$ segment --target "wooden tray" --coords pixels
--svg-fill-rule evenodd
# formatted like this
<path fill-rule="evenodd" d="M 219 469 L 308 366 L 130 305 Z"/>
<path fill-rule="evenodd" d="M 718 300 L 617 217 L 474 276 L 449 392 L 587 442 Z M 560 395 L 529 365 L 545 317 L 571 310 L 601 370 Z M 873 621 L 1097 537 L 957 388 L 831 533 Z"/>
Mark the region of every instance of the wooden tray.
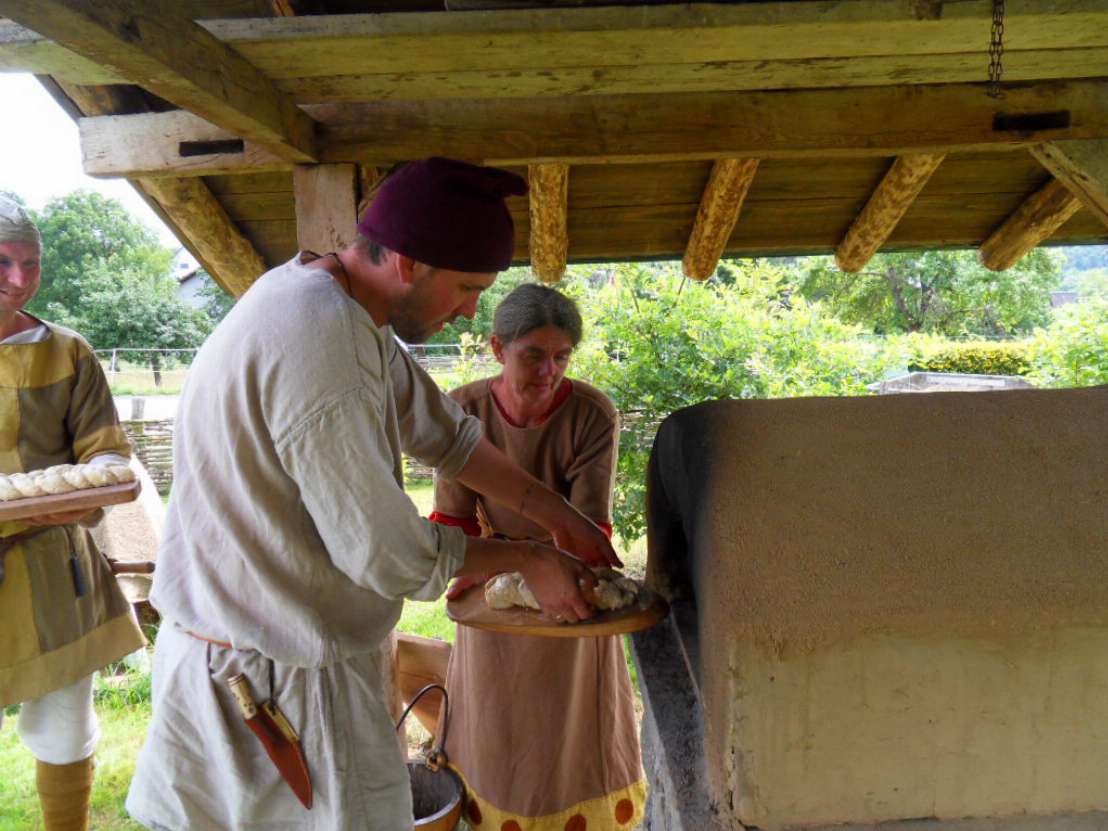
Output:
<path fill-rule="evenodd" d="M 67 493 L 25 498 L 0 502 L 0 521 L 17 520 L 47 514 L 65 513 L 134 501 L 138 497 L 141 487 L 138 479 L 131 482 L 77 490 Z"/>
<path fill-rule="evenodd" d="M 448 617 L 460 625 L 511 634 L 564 638 L 593 637 L 631 633 L 652 627 L 668 615 L 669 608 L 665 599 L 648 588 L 641 588 L 637 603 L 616 611 L 599 613 L 588 620 L 572 624 L 554 621 L 537 611 L 521 608 L 502 610 L 491 610 L 485 602 L 483 584 L 469 589 L 458 598 L 447 602 L 446 609 Z"/>

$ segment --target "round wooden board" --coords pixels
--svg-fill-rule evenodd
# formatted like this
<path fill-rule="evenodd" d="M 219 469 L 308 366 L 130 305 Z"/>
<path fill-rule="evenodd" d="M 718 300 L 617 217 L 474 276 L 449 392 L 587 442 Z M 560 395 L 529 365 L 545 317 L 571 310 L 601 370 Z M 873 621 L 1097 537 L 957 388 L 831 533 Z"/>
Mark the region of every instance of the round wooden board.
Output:
<path fill-rule="evenodd" d="M 483 585 L 469 589 L 458 598 L 447 602 L 446 609 L 448 617 L 460 625 L 510 634 L 563 638 L 595 637 L 631 633 L 652 627 L 665 618 L 669 610 L 666 600 L 648 588 L 642 587 L 636 604 L 617 611 L 599 613 L 591 619 L 573 624 L 555 622 L 536 611 L 520 608 L 505 610 L 492 610 L 485 604 Z"/>
<path fill-rule="evenodd" d="M 0 502 L 0 520 L 16 520 L 48 514 L 65 513 L 134 501 L 138 496 L 141 486 L 137 479 L 131 482 L 77 490 L 67 493 L 25 498 Z"/>

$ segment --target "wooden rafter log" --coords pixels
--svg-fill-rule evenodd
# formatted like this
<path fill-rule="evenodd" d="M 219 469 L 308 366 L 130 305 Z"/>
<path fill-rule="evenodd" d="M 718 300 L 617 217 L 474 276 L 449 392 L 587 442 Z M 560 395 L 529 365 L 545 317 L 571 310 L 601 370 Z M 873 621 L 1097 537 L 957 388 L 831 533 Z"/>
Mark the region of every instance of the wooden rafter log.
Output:
<path fill-rule="evenodd" d="M 356 231 L 358 198 L 357 189 L 358 183 L 356 166 L 352 164 L 332 164 L 328 165 L 298 165 L 294 170 L 294 191 L 297 225 L 298 248 L 323 254 L 338 251 L 354 238 Z"/>
<path fill-rule="evenodd" d="M 160 0 L 100 0 L 94 3 L 77 0 L 0 0 L 0 13 L 52 40 L 69 50 L 175 104 L 295 162 L 316 161 L 314 122 L 273 86 L 273 82 L 238 53 L 197 24 L 182 15 L 175 4 Z"/>
<path fill-rule="evenodd" d="M 876 188 L 836 248 L 835 257 L 838 267 L 845 272 L 855 272 L 863 268 L 886 241 L 934 172 L 945 158 L 945 154 L 907 154 L 897 158 Z"/>
<path fill-rule="evenodd" d="M 564 276 L 568 255 L 568 183 L 569 165 L 552 163 L 529 165 L 530 253 L 532 271 L 545 283 L 556 283 Z"/>
<path fill-rule="evenodd" d="M 740 214 L 743 202 L 757 171 L 759 160 L 728 158 L 715 161 L 700 201 L 694 225 L 683 258 L 683 273 L 691 279 L 705 280 L 714 273 Z"/>
<path fill-rule="evenodd" d="M 1034 247 L 1049 237 L 1080 209 L 1081 203 L 1061 181 L 1053 179 L 1031 196 L 998 227 L 981 245 L 979 251 L 981 261 L 989 270 L 998 271 L 1009 269 Z"/>
<path fill-rule="evenodd" d="M 1033 156 L 1073 193 L 1088 210 L 1108 226 L 1108 141 L 1103 140 L 1050 142 L 1032 146 L 1030 150 Z"/>
<path fill-rule="evenodd" d="M 239 297 L 266 269 L 265 263 L 249 241 L 240 232 L 221 205 L 202 180 L 195 178 L 167 179 L 140 179 L 138 183 L 148 195 L 155 199 L 189 238 L 200 260 L 214 269 L 213 275 L 230 294 Z"/>

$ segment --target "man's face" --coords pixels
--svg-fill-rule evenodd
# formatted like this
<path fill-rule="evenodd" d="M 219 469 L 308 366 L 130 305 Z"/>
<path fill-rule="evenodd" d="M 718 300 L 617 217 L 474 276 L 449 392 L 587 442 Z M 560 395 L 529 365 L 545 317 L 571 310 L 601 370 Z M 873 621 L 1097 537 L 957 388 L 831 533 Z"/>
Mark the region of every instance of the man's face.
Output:
<path fill-rule="evenodd" d="M 392 305 L 389 321 L 395 333 L 406 343 L 416 344 L 424 342 L 459 316 L 473 319 L 480 294 L 495 282 L 497 273 L 471 273 L 432 268 L 420 263 L 415 263 L 416 274 L 407 293 Z"/>
<path fill-rule="evenodd" d="M 41 253 L 39 245 L 33 242 L 1 242 L 0 247 L 0 312 L 16 312 L 22 309 L 25 304 L 31 300 L 39 288 L 41 275 Z"/>

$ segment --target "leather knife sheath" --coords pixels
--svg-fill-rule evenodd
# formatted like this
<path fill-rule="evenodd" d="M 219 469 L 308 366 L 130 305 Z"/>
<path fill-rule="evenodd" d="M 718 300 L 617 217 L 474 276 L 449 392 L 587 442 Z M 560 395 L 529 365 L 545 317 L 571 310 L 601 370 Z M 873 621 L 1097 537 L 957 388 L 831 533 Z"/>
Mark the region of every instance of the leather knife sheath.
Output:
<path fill-rule="evenodd" d="M 268 755 L 284 780 L 307 810 L 312 806 L 313 795 L 310 777 L 298 735 L 282 712 L 271 699 L 258 705 L 253 697 L 248 679 L 240 673 L 229 679 L 228 684 L 247 725 L 262 743 Z"/>

